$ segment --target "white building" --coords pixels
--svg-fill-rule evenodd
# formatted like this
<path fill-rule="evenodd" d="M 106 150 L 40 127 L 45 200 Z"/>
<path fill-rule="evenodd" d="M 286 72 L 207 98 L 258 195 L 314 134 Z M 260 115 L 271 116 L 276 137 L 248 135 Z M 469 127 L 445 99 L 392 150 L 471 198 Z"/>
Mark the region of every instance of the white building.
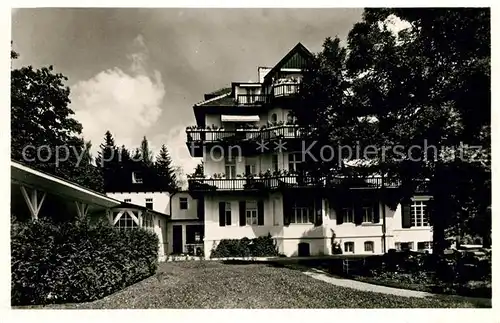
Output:
<path fill-rule="evenodd" d="M 338 194 L 334 184 L 317 187 L 301 169 L 302 156 L 300 149 L 301 130 L 294 123 L 292 112 L 297 101 L 295 96 L 300 84 L 302 70 L 312 54 L 300 43 L 272 68 L 259 68 L 259 82 L 233 83 L 231 87 L 205 95 L 204 100 L 193 107 L 197 125 L 186 128 L 188 149 L 194 157 L 202 157 L 204 162 L 204 177 L 189 179 L 190 193 L 203 207 L 204 230 L 204 251 L 207 258 L 221 239 L 252 238 L 269 234 L 276 240 L 280 252 L 288 256 L 332 254 L 331 237 L 335 232 L 335 242 L 339 243 L 344 254 L 360 254 L 381 253 L 391 248 L 428 249 L 432 235 L 425 206 L 429 198 L 423 190 L 410 201 L 399 205 L 393 210 L 381 203 L 378 197 L 381 179 L 376 177 L 367 178 L 348 190 L 353 198 L 350 202 Z M 286 149 L 274 150 L 281 141 L 286 141 Z M 325 183 L 332 184 L 339 179 L 325 179 Z M 258 144 L 268 142 L 267 150 Z M 193 208 L 188 221 L 195 218 Z M 177 201 L 171 214 L 174 219 Z M 184 225 L 180 230 L 185 233 Z"/>

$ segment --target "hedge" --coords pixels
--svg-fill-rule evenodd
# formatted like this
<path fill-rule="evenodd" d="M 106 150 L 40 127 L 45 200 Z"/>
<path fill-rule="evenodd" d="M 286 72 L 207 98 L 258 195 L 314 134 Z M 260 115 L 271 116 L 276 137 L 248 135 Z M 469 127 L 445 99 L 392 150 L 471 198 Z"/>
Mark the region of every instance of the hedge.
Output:
<path fill-rule="evenodd" d="M 158 265 L 158 247 L 159 241 L 157 235 L 144 229 L 120 231 L 104 223 L 90 224 L 86 222 L 55 224 L 46 219 L 28 223 L 12 222 L 11 231 L 11 305 L 25 305 L 93 301 L 122 289 L 154 274 Z"/>
<path fill-rule="evenodd" d="M 211 253 L 210 258 L 242 257 L 263 257 L 278 256 L 279 253 L 274 241 L 270 234 L 269 235 L 255 238 L 253 239 L 249 239 L 245 237 L 241 239 L 222 239 Z"/>

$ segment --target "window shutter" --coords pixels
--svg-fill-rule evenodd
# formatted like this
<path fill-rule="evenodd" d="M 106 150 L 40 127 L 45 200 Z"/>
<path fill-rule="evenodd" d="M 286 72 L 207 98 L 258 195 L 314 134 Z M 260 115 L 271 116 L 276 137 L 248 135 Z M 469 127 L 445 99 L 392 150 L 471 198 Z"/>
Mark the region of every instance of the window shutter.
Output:
<path fill-rule="evenodd" d="M 257 206 L 257 210 L 258 224 L 259 226 L 263 226 L 264 224 L 264 204 L 263 200 L 259 200 Z"/>
<path fill-rule="evenodd" d="M 283 216 L 284 226 L 286 226 L 290 225 L 290 218 L 292 210 L 291 201 L 287 195 L 286 194 L 283 198 Z"/>
<path fill-rule="evenodd" d="M 406 202 L 402 202 L 402 228 L 410 228 L 411 226 L 411 207 L 408 201 L 404 201 Z"/>
<path fill-rule="evenodd" d="M 219 226 L 225 226 L 225 202 L 219 202 Z"/>
<path fill-rule="evenodd" d="M 355 204 L 354 215 L 354 221 L 356 225 L 358 225 L 362 224 L 363 218 L 363 207 L 362 209 L 361 205 L 357 204 L 356 206 Z"/>
<path fill-rule="evenodd" d="M 315 216 L 316 220 L 315 222 L 315 226 L 321 226 L 323 223 L 322 204 L 322 199 L 320 198 L 316 198 L 315 201 Z"/>
<path fill-rule="evenodd" d="M 203 197 L 198 199 L 197 210 L 197 215 L 200 220 L 204 220 L 204 199 Z"/>
<path fill-rule="evenodd" d="M 246 224 L 246 215 L 245 211 L 246 207 L 246 202 L 244 201 L 240 201 L 239 204 L 239 221 L 240 226 L 245 226 Z"/>
<path fill-rule="evenodd" d="M 375 202 L 373 206 L 374 212 L 373 224 L 374 223 L 379 223 L 380 221 L 380 205 L 378 201 L 376 202 Z M 382 206 L 385 207 L 385 205 Z"/>

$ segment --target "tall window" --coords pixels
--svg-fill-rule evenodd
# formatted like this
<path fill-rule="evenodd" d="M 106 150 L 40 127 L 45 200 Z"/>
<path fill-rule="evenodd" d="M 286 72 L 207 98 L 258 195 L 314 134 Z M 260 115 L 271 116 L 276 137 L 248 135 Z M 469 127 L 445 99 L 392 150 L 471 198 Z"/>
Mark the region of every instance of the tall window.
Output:
<path fill-rule="evenodd" d="M 343 223 L 354 223 L 354 209 L 352 208 L 344 208 L 342 209 Z"/>
<path fill-rule="evenodd" d="M 365 242 L 364 243 L 364 248 L 365 252 L 374 252 L 374 242 L 372 241 L 367 241 Z"/>
<path fill-rule="evenodd" d="M 277 121 L 277 114 L 275 113 L 274 112 L 271 116 L 271 122 L 276 123 Z"/>
<path fill-rule="evenodd" d="M 272 168 L 273 172 L 277 172 L 279 169 L 278 159 L 278 155 L 277 154 L 273 154 L 271 158 L 273 159 L 271 160 Z"/>
<path fill-rule="evenodd" d="M 349 253 L 354 253 L 354 242 L 345 242 L 344 245 L 344 252 Z"/>
<path fill-rule="evenodd" d="M 246 211 L 245 209 L 246 217 L 246 225 L 256 225 L 258 224 L 257 211 L 257 202 L 255 201 L 247 201 L 246 204 Z"/>
<path fill-rule="evenodd" d="M 225 177 L 228 178 L 236 178 L 236 161 L 234 157 L 229 158 L 229 156 L 226 156 L 225 161 Z"/>
<path fill-rule="evenodd" d="M 274 226 L 278 226 L 279 224 L 278 216 L 277 216 L 279 201 L 278 199 L 273 199 L 273 224 Z"/>
<path fill-rule="evenodd" d="M 146 202 L 145 204 L 146 208 L 151 209 L 153 209 L 153 199 L 151 198 L 146 198 Z"/>
<path fill-rule="evenodd" d="M 148 228 L 153 228 L 153 218 L 152 214 L 145 214 L 143 218 L 143 227 Z"/>
<path fill-rule="evenodd" d="M 230 202 L 226 202 L 225 205 L 225 224 L 226 226 L 231 225 L 231 204 Z"/>
<path fill-rule="evenodd" d="M 413 203 L 411 206 L 411 225 L 412 227 L 416 227 L 429 226 L 429 221 L 428 217 L 427 204 L 428 201 L 413 201 Z"/>
<path fill-rule="evenodd" d="M 301 224 L 314 223 L 314 206 L 313 201 L 296 201 L 292 207 L 292 215 L 291 213 L 290 223 L 296 223 Z"/>
<path fill-rule="evenodd" d="M 188 208 L 188 199 L 185 197 L 180 197 L 179 200 L 179 205 L 181 210 L 187 210 Z"/>
<path fill-rule="evenodd" d="M 362 222 L 370 222 L 368 223 L 374 222 L 374 211 L 373 206 L 366 206 L 362 207 Z"/>
<path fill-rule="evenodd" d="M 299 165 L 302 161 L 301 157 L 302 159 L 301 153 L 290 153 L 289 156 L 289 161 L 288 165 L 289 171 L 293 173 L 297 173 L 299 170 Z"/>
<path fill-rule="evenodd" d="M 245 175 L 254 175 L 257 173 L 256 168 L 256 162 L 255 158 L 246 158 L 245 165 Z"/>

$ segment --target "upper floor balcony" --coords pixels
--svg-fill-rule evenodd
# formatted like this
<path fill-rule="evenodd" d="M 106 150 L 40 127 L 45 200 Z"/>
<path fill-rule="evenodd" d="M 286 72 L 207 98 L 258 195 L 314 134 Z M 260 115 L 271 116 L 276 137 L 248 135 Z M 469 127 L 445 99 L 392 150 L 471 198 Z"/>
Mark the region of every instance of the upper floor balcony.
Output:
<path fill-rule="evenodd" d="M 269 171 L 264 174 L 246 176 L 244 175 L 236 176 L 236 178 L 226 178 L 224 174 L 215 174 L 208 178 L 204 177 L 190 178 L 188 180 L 190 190 L 195 192 L 226 191 L 254 191 L 277 190 L 283 188 L 326 188 L 347 187 L 350 189 L 379 189 L 383 187 L 390 188 L 398 188 L 402 183 L 398 180 L 385 178 L 383 185 L 381 176 L 370 176 L 354 178 L 339 176 L 331 176 L 316 178 L 307 175 L 292 173 L 285 171 L 281 171 L 270 173 Z M 417 190 L 422 192 L 426 190 L 425 182 L 417 187 Z"/>

